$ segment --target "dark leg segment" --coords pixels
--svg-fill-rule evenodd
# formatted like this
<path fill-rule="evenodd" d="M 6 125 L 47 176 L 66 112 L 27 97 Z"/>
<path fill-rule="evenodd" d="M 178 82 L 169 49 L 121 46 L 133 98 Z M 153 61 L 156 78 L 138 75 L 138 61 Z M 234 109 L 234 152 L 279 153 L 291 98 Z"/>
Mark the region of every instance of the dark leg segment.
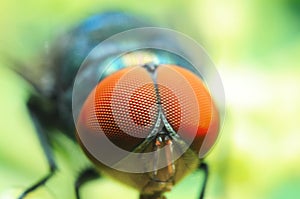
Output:
<path fill-rule="evenodd" d="M 80 199 L 80 192 L 79 194 L 81 186 L 87 182 L 92 181 L 90 180 L 94 180 L 100 177 L 99 173 L 94 169 L 92 168 L 88 168 L 84 170 L 80 173 L 75 182 L 75 189 L 76 199 Z"/>
<path fill-rule="evenodd" d="M 157 193 L 155 194 L 150 195 L 144 194 L 140 194 L 139 199 L 166 199 L 166 197 L 161 194 L 163 193 Z"/>
<path fill-rule="evenodd" d="M 54 174 L 57 169 L 51 149 L 51 148 L 47 139 L 47 137 L 44 130 L 41 125 L 39 120 L 35 113 L 29 108 L 30 115 L 32 119 L 32 121 L 35 127 L 38 138 L 42 148 L 47 160 L 49 167 L 49 173 L 43 177 L 38 181 L 31 186 L 26 189 L 18 198 L 18 199 L 22 199 L 25 198 L 26 195 L 35 190 L 46 183 Z"/>
<path fill-rule="evenodd" d="M 199 199 L 204 199 L 204 195 L 207 183 L 209 171 L 208 166 L 205 162 L 202 162 L 199 166 L 199 170 L 202 170 L 204 173 L 204 179 L 203 184 L 201 190 Z"/>

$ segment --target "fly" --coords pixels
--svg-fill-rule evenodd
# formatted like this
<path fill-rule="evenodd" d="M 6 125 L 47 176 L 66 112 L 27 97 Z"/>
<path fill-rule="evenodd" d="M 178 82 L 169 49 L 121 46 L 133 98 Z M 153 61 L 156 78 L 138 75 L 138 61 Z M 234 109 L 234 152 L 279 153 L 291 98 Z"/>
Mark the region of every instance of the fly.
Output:
<path fill-rule="evenodd" d="M 29 99 L 28 109 L 49 165 L 49 173 L 25 190 L 17 199 L 23 199 L 29 194 L 45 184 L 58 171 L 56 163 L 46 136 L 51 128 L 55 127 L 68 135 L 70 139 L 78 142 L 93 164 L 93 168 L 87 168 L 80 173 L 75 183 L 76 198 L 80 199 L 80 187 L 88 181 L 99 177 L 99 172 L 104 173 L 134 188 L 140 192 L 140 199 L 165 199 L 164 193 L 172 190 L 175 185 L 187 175 L 195 170 L 199 169 L 203 171 L 205 175 L 199 198 L 203 199 L 208 173 L 208 167 L 203 159 L 217 139 L 221 120 L 221 114 L 204 80 L 202 70 L 197 61 L 193 53 L 199 49 L 189 51 L 182 42 L 185 38 L 170 30 L 152 27 L 153 25 L 128 14 L 117 12 L 108 12 L 98 15 L 92 16 L 75 28 L 61 37 L 54 43 L 51 52 L 51 59 L 44 65 L 39 79 L 30 78 L 30 74 L 21 74 L 33 85 L 37 92 Z"/>

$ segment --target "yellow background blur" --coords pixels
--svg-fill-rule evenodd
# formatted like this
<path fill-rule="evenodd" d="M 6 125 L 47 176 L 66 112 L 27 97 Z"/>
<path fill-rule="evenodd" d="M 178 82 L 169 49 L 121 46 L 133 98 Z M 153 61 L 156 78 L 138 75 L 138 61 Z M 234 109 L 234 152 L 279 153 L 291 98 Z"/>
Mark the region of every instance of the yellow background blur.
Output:
<path fill-rule="evenodd" d="M 203 45 L 217 66 L 225 87 L 226 101 L 226 115 L 221 137 L 207 160 L 211 167 L 211 174 L 206 195 L 206 199 L 289 199 L 300 198 L 300 134 L 299 129 L 300 115 L 300 0 L 207 0 L 125 1 L 119 0 L 105 1 L 88 0 L 84 1 L 74 0 L 28 0 L 24 1 L 14 0 L 7 0 L 0 3 L 0 113 L 0 199 L 12 198 L 23 189 L 47 172 L 47 166 L 35 135 L 33 127 L 25 108 L 25 102 L 28 95 L 28 85 L 9 69 L 9 63 L 4 59 L 8 54 L 34 67 L 36 58 L 46 49 L 53 38 L 57 35 L 91 14 L 108 10 L 121 10 L 142 15 L 159 24 L 167 24 L 172 28 L 190 36 Z M 58 136 L 55 153 L 60 169 L 56 177 L 47 183 L 46 187 L 33 194 L 28 198 L 74 198 L 73 187 L 74 174 L 72 158 L 79 149 L 63 137 Z M 111 180 L 101 179 L 88 184 L 83 188 L 83 198 L 138 198 L 138 193 Z M 196 198 L 203 177 L 200 172 L 184 180 L 170 195 L 169 199 L 182 198 Z"/>

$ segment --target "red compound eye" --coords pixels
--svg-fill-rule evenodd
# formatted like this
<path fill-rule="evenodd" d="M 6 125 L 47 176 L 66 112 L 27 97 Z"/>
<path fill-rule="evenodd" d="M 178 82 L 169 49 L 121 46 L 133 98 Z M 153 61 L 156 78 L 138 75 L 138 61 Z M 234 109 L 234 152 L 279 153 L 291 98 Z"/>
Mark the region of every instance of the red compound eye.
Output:
<path fill-rule="evenodd" d="M 219 128 L 219 117 L 215 106 L 208 91 L 200 78 L 189 71 L 180 67 L 173 65 L 159 65 L 156 70 L 154 75 L 142 67 L 132 67 L 121 70 L 109 76 L 99 83 L 90 95 L 84 104 L 78 122 L 79 125 L 83 126 L 91 132 L 98 134 L 103 134 L 113 143 L 117 146 L 128 151 L 133 151 L 152 131 L 158 118 L 160 105 L 163 114 L 167 121 L 175 132 L 183 139 L 191 143 L 191 149 L 198 153 L 200 149 L 202 154 L 206 153 L 214 143 L 217 137 Z"/>
<path fill-rule="evenodd" d="M 100 82 L 89 96 L 84 105 L 79 120 L 79 122 L 95 133 L 103 133 L 117 146 L 128 151 L 132 151 L 136 147 L 146 138 L 151 131 L 157 118 L 156 94 L 153 82 L 148 72 L 143 67 L 134 67 L 121 70 L 111 75 Z"/>
<path fill-rule="evenodd" d="M 157 82 L 159 86 L 162 105 L 168 121 L 179 135 L 183 138 L 192 142 L 191 147 L 196 153 L 200 153 L 201 156 L 207 153 L 217 139 L 219 128 L 219 118 L 217 110 L 209 92 L 203 82 L 202 79 L 185 69 L 174 65 L 163 65 L 158 68 L 158 73 Z"/>

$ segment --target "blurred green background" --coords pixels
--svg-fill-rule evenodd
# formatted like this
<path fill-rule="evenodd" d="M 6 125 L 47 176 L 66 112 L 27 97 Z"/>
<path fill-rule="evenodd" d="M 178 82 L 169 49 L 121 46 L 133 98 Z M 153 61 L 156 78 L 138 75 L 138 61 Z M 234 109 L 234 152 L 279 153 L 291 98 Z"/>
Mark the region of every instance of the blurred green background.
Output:
<path fill-rule="evenodd" d="M 26 112 L 25 103 L 28 93 L 29 86 L 9 69 L 9 63 L 3 58 L 9 54 L 34 67 L 40 54 L 47 49 L 53 38 L 89 15 L 107 10 L 121 10 L 142 15 L 159 24 L 166 24 L 170 27 L 190 36 L 202 44 L 216 64 L 224 84 L 226 96 L 226 115 L 221 137 L 207 160 L 211 167 L 211 172 L 206 195 L 207 199 L 288 199 L 300 198 L 300 85 L 300 0 L 210 0 L 190 1 L 176 0 L 156 1 L 88 0 L 84 1 L 74 0 L 29 0 L 23 1 L 9 0 L 0 2 L 0 92 L 0 199 L 14 198 L 23 189 L 47 172 L 47 166 L 34 132 L 33 126 Z M 74 173 L 79 172 L 74 163 L 86 164 L 86 160 L 77 158 L 79 149 L 61 135 L 55 138 L 55 153 L 60 169 L 55 177 L 43 188 L 27 198 L 74 198 L 73 189 Z M 82 190 L 84 198 L 137 198 L 138 194 L 133 190 L 108 179 L 101 179 L 88 184 Z M 197 198 L 202 178 L 202 173 L 196 173 L 186 178 L 167 198 Z"/>

